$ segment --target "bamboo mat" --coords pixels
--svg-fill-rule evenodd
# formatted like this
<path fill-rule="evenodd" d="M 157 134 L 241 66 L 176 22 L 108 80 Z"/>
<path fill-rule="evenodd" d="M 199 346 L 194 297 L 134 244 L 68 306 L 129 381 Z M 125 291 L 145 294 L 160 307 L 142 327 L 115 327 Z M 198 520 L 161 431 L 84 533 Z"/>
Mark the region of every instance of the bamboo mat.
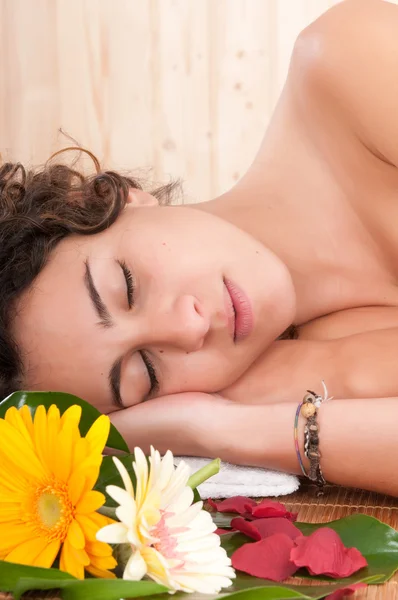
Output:
<path fill-rule="evenodd" d="M 358 512 L 375 517 L 398 530 L 398 498 L 378 494 L 361 490 L 344 488 L 332 485 L 325 486 L 325 495 L 317 499 L 314 487 L 303 482 L 299 490 L 293 494 L 277 499 L 285 504 L 289 511 L 298 512 L 298 521 L 307 522 L 326 522 L 341 518 Z M 346 597 L 355 600 L 398 600 L 398 573 L 388 582 L 379 586 L 374 585 L 358 591 L 353 595 Z M 55 600 L 59 597 L 47 592 L 40 595 L 27 595 L 36 600 Z M 297 584 L 301 582 L 311 586 L 311 580 L 292 578 L 289 582 Z M 12 600 L 12 596 L 0 593 L 0 600 Z M 314 582 L 319 585 L 319 581 Z"/>

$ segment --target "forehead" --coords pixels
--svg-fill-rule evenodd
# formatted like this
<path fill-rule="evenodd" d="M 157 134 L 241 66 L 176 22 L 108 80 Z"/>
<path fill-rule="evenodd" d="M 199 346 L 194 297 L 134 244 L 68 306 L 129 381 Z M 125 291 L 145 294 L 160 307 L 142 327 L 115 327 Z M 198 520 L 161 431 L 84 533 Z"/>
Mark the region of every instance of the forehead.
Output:
<path fill-rule="evenodd" d="M 54 251 L 50 259 L 31 287 L 20 299 L 14 326 L 14 334 L 21 349 L 26 375 L 25 386 L 31 389 L 38 389 L 71 392 L 97 405 L 104 395 L 104 386 L 109 365 L 105 348 L 101 345 L 100 330 L 94 326 L 95 316 L 84 284 L 85 260 L 89 251 L 89 245 L 86 237 L 64 239 Z M 96 372 L 89 377 L 82 375 L 93 370 L 92 354 L 95 353 Z"/>

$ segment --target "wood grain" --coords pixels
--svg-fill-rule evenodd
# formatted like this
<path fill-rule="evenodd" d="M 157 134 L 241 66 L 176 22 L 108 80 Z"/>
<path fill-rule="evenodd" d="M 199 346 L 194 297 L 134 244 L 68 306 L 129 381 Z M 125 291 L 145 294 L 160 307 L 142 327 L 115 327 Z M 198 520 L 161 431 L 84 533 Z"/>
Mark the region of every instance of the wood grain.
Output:
<path fill-rule="evenodd" d="M 298 32 L 337 0 L 0 0 L 0 151 L 4 158 L 40 164 L 55 150 L 69 144 L 60 129 L 98 155 L 107 167 L 137 170 L 148 181 L 164 182 L 174 177 L 184 180 L 187 202 L 205 200 L 230 188 L 253 160 L 284 82 L 294 41 Z"/>

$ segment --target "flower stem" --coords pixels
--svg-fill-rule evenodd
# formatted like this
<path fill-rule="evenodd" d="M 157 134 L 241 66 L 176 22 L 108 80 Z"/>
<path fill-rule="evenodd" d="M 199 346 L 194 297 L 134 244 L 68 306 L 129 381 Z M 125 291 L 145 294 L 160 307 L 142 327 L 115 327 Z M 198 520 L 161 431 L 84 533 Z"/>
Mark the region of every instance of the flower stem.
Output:
<path fill-rule="evenodd" d="M 194 490 L 202 483 L 211 477 L 219 472 L 221 462 L 219 458 L 217 458 L 194 473 L 193 473 L 186 484 Z"/>

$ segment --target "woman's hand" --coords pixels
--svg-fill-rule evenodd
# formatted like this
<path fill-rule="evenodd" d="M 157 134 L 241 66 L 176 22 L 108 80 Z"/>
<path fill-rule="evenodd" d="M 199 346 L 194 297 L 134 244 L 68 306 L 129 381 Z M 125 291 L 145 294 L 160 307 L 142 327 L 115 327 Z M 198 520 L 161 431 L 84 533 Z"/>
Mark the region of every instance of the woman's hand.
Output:
<path fill-rule="evenodd" d="M 109 415 L 111 420 L 126 440 L 131 450 L 136 446 L 141 447 L 147 453 L 151 444 L 162 453 L 169 449 L 176 455 L 188 455 L 208 457 L 215 457 L 220 441 L 230 402 L 221 396 L 197 392 L 189 392 L 166 396 L 154 399 L 114 413 Z"/>

